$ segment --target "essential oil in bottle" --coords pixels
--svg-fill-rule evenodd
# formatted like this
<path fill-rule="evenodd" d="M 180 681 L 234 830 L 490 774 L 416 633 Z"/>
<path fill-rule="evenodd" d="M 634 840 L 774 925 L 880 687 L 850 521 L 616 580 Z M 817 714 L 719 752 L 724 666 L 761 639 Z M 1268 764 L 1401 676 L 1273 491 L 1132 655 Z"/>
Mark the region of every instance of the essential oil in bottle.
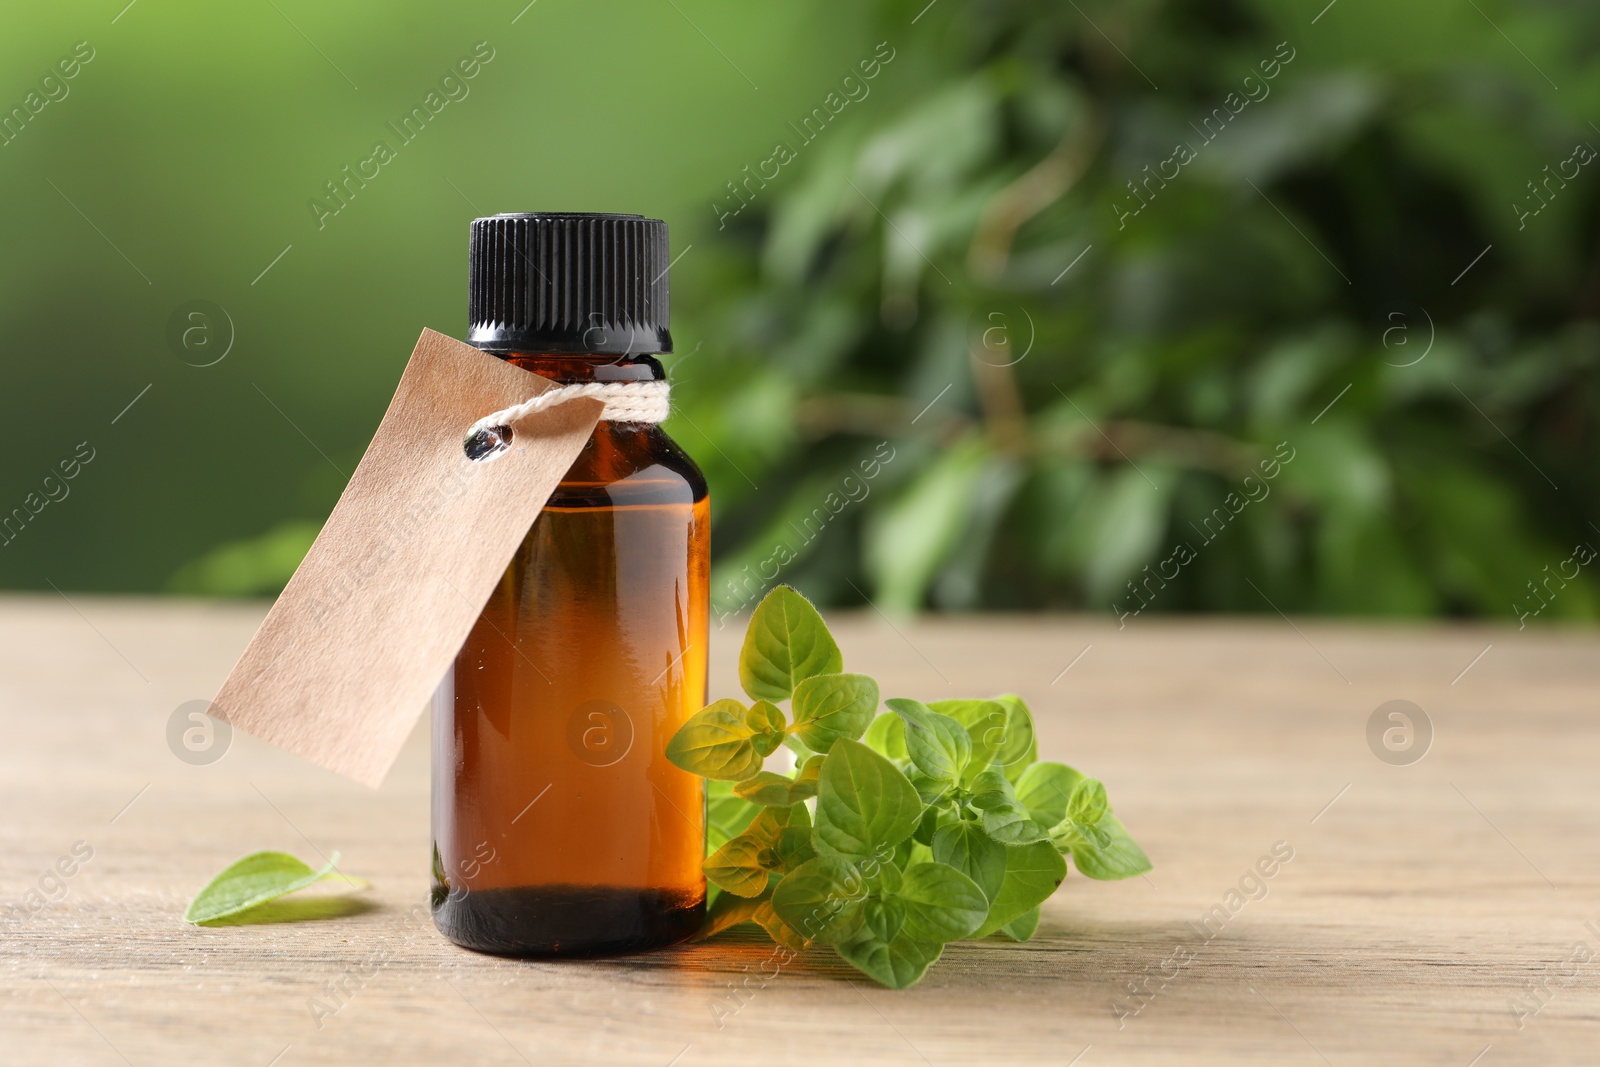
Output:
<path fill-rule="evenodd" d="M 433 914 L 438 928 L 455 943 L 480 951 L 514 955 L 587 955 L 637 951 L 676 943 L 693 934 L 704 916 L 705 800 L 701 781 L 668 762 L 664 747 L 681 724 L 705 703 L 709 604 L 709 503 L 705 481 L 694 463 L 656 424 L 602 421 L 524 538 L 435 696 L 433 757 Z M 526 370 L 559 383 L 662 381 L 666 373 L 655 356 L 673 350 L 668 325 L 667 224 L 635 215 L 540 213 L 500 215 L 472 222 L 468 342 Z M 471 551 L 471 531 L 463 531 L 461 550 Z"/>

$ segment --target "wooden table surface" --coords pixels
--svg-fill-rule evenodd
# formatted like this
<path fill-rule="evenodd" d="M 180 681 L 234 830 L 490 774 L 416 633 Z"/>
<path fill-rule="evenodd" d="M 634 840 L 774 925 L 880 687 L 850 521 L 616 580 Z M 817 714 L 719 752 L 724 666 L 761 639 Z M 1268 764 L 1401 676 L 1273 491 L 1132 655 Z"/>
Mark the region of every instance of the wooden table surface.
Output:
<path fill-rule="evenodd" d="M 1121 632 L 1109 618 L 974 617 L 890 623 L 871 612 L 834 619 L 848 667 L 878 675 L 886 693 L 935 698 L 1018 690 L 1039 717 L 1042 753 L 1095 773 L 1156 865 L 1150 876 L 1116 884 L 1069 876 L 1030 943 L 953 944 L 919 987 L 896 993 L 869 984 L 829 954 L 810 952 L 762 983 L 768 951 L 756 933 L 616 961 L 524 962 L 478 956 L 448 944 L 424 918 L 428 863 L 428 748 L 420 726 L 384 788 L 370 792 L 242 735 L 209 767 L 184 764 L 166 746 L 167 719 L 179 704 L 211 695 L 262 615 L 263 605 L 73 598 L 0 598 L 0 903 L 0 1062 L 59 1065 L 641 1064 L 1190 1064 L 1553 1064 L 1600 1060 L 1599 660 L 1594 632 L 1255 620 L 1134 620 Z M 368 911 L 326 921 L 199 929 L 179 919 L 191 893 L 238 854 L 268 847 L 312 857 L 339 849 L 344 869 L 371 879 Z M 1432 750 L 1410 766 L 1383 763 L 1367 745 L 1367 718 L 1389 699 L 1414 700 L 1433 723 Z M 738 631 L 714 633 L 713 694 L 732 695 Z M 1244 877 L 1278 844 L 1294 857 L 1259 883 Z M 60 882 L 50 873 L 75 847 L 93 855 Z M 1230 918 L 1208 937 L 1198 922 L 1218 904 Z"/>

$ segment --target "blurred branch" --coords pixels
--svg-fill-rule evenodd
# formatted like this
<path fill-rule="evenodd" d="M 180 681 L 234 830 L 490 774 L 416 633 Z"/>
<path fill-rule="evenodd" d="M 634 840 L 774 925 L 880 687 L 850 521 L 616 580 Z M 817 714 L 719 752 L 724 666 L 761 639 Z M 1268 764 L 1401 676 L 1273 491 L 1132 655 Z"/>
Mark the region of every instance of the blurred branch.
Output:
<path fill-rule="evenodd" d="M 1089 456 L 1103 462 L 1117 462 L 1132 458 L 1160 459 L 1176 467 L 1208 471 L 1227 476 L 1243 476 L 1266 453 L 1266 448 L 1209 431 L 1160 425 L 1131 419 L 1109 419 L 1092 426 L 1081 424 L 1033 432 L 1032 441 L 1036 453 L 1046 455 Z"/>
<path fill-rule="evenodd" d="M 1265 452 L 1263 447 L 1208 431 L 1161 425 L 1133 419 L 1107 419 L 1093 426 L 1083 423 L 1044 429 L 1030 428 L 1024 416 L 1007 424 L 1005 443 L 995 442 L 997 449 L 1038 458 L 1089 458 L 1103 462 L 1123 462 L 1129 459 L 1159 459 L 1176 467 L 1211 471 L 1228 477 L 1247 473 Z M 835 434 L 912 436 L 920 430 L 945 443 L 954 440 L 974 424 L 970 416 L 936 409 L 919 411 L 915 403 L 904 398 L 860 393 L 830 393 L 808 397 L 797 406 L 796 421 L 804 436 L 814 440 Z M 1010 371 L 974 361 L 985 370 Z"/>
<path fill-rule="evenodd" d="M 887 432 L 908 437 L 913 431 L 911 425 L 920 413 L 912 402 L 900 397 L 858 393 L 831 393 L 808 397 L 799 403 L 796 410 L 796 422 L 804 437 L 814 440 L 838 433 L 866 436 L 882 435 Z M 972 423 L 966 415 L 927 410 L 918 421 L 942 441 L 954 440 Z"/>
<path fill-rule="evenodd" d="M 1068 192 L 1091 162 L 1102 141 L 1104 128 L 1098 116 L 1091 114 L 1089 118 L 1073 127 L 1049 154 L 993 196 L 985 207 L 969 248 L 968 267 L 976 277 L 991 282 L 1003 275 L 1017 231 L 1028 221 Z"/>
<path fill-rule="evenodd" d="M 981 357 L 986 350 L 982 344 L 975 343 L 969 346 L 969 357 L 986 431 L 997 451 L 1018 455 L 1029 452 L 1029 423 L 1011 364 L 993 364 Z"/>
<path fill-rule="evenodd" d="M 1049 154 L 995 194 L 986 205 L 971 242 L 968 255 L 969 268 L 976 277 L 991 282 L 1003 276 L 1019 228 L 1065 194 L 1081 176 L 1101 144 L 1104 129 L 1097 116 L 1073 126 Z M 978 346 L 972 346 L 969 355 L 987 433 L 998 451 L 1016 454 L 1028 452 L 1030 434 L 1027 415 L 1011 364 L 994 364 L 982 358 Z"/>

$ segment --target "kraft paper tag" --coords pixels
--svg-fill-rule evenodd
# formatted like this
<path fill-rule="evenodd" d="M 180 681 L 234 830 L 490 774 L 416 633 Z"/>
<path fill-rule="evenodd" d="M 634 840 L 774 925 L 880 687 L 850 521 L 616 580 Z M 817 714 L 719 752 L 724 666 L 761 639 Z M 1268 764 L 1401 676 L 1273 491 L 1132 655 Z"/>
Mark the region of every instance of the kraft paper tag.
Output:
<path fill-rule="evenodd" d="M 423 707 L 450 665 L 529 527 L 590 437 L 605 405 L 596 399 L 576 399 L 513 424 L 510 449 L 486 460 L 469 460 L 462 445 L 468 428 L 481 417 L 526 400 L 554 383 L 444 335 L 424 329 L 374 438 L 315 542 L 219 691 L 211 712 L 239 729 L 372 787 L 381 784 Z"/>

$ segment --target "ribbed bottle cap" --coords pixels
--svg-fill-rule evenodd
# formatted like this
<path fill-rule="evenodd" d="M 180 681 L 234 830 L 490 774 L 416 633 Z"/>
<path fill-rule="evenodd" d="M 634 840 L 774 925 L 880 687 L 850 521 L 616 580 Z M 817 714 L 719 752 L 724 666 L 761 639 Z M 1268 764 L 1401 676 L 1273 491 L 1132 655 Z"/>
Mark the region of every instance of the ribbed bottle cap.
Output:
<path fill-rule="evenodd" d="M 669 328 L 668 233 L 666 222 L 637 215 L 590 213 L 514 213 L 476 219 L 471 223 L 468 343 L 490 352 L 641 354 L 672 352 Z"/>

